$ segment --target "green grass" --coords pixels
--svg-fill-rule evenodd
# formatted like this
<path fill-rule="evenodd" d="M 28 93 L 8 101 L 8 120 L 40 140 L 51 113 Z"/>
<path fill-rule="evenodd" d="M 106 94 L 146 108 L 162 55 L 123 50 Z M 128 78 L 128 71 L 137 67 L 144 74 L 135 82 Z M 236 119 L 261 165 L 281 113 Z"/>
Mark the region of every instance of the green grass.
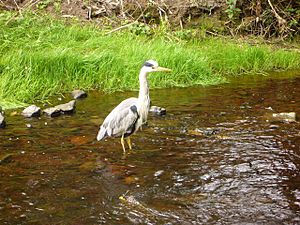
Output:
<path fill-rule="evenodd" d="M 150 37 L 134 35 L 127 31 L 115 33 L 108 35 L 103 31 L 91 25 L 82 26 L 76 22 L 66 25 L 63 21 L 32 15 L 11 19 L 11 14 L 6 12 L 0 12 L 0 104 L 5 108 L 20 106 L 31 103 L 36 100 L 47 100 L 51 95 L 70 91 L 75 88 L 87 89 L 100 89 L 105 91 L 132 90 L 138 89 L 138 74 L 142 63 L 148 59 L 155 59 L 163 66 L 173 69 L 172 74 L 159 74 L 150 76 L 151 88 L 179 86 L 208 85 L 222 83 L 230 76 L 238 76 L 248 73 L 254 73 L 279 69 L 285 69 L 300 68 L 300 52 L 288 51 L 281 49 L 273 49 L 265 45 L 251 46 L 246 43 L 239 43 L 232 41 L 213 38 L 202 40 L 181 41 L 176 38 L 166 40 L 161 34 Z"/>

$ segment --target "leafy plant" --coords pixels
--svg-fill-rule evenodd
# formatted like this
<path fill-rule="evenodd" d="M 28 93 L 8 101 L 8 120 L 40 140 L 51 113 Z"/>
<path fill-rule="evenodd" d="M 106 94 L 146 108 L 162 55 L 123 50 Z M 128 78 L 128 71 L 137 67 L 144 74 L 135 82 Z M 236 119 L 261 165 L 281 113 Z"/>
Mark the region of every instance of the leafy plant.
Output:
<path fill-rule="evenodd" d="M 237 8 L 236 5 L 237 0 L 227 0 L 226 3 L 228 7 L 225 11 L 227 14 L 227 15 L 231 20 L 239 15 L 241 11 L 241 9 Z"/>
<path fill-rule="evenodd" d="M 41 10 L 44 9 L 46 9 L 48 6 L 53 5 L 56 12 L 59 12 L 61 8 L 61 0 L 43 0 L 39 1 L 36 7 Z"/>
<path fill-rule="evenodd" d="M 48 7 L 49 5 L 53 3 L 53 0 L 43 0 L 39 2 L 38 1 L 37 8 L 40 9 L 44 9 Z"/>
<path fill-rule="evenodd" d="M 183 40 L 189 40 L 193 38 L 194 36 L 193 31 L 188 29 L 184 30 L 180 30 L 175 32 L 176 37 L 177 37 Z"/>
<path fill-rule="evenodd" d="M 129 30 L 136 35 L 151 35 L 151 29 L 148 25 L 143 23 L 137 22 L 130 26 Z"/>
<path fill-rule="evenodd" d="M 55 10 L 57 13 L 61 11 L 61 2 L 60 1 L 56 1 L 55 0 L 54 5 Z"/>

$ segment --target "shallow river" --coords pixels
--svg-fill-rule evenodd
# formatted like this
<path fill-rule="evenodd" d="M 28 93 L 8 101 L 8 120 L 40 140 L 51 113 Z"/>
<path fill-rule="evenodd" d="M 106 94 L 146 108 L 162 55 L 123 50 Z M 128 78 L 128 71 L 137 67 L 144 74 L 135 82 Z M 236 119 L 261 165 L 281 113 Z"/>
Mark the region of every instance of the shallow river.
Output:
<path fill-rule="evenodd" d="M 276 121 L 272 118 L 272 113 L 285 112 L 295 112 L 300 116 L 300 73 L 296 71 L 262 78 L 252 77 L 236 80 L 228 84 L 210 87 L 179 88 L 158 90 L 150 90 L 152 104 L 167 108 L 167 115 L 162 117 L 150 115 L 147 128 L 133 136 L 134 150 L 124 156 L 119 139 L 112 139 L 102 142 L 95 142 L 98 127 L 109 111 L 123 99 L 138 94 L 134 92 L 107 94 L 91 92 L 87 98 L 77 102 L 77 110 L 74 115 L 55 118 L 25 119 L 19 115 L 7 115 L 7 127 L 0 130 L 0 224 L 204 224 L 300 224 L 300 122 L 290 122 Z M 33 125 L 29 129 L 26 124 Z"/>

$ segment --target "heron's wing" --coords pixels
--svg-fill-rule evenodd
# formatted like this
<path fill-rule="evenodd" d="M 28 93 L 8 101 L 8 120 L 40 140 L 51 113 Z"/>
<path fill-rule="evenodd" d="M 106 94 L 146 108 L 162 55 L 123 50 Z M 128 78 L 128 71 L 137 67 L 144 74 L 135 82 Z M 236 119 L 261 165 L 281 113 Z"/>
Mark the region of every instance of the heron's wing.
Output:
<path fill-rule="evenodd" d="M 128 135 L 134 132 L 135 128 L 135 124 L 139 116 L 137 110 L 137 98 L 130 98 L 121 102 L 117 107 L 113 109 L 109 115 L 106 118 L 101 126 L 98 134 L 97 139 L 100 140 L 108 136 L 116 137 L 124 135 Z"/>

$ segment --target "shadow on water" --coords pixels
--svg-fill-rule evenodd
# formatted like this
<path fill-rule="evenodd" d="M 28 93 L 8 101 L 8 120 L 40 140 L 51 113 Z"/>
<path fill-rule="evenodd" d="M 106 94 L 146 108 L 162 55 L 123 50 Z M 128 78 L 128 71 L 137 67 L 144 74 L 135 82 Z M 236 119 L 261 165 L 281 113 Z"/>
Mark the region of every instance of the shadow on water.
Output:
<path fill-rule="evenodd" d="M 300 223 L 300 127 L 299 122 L 289 122 L 273 121 L 270 115 L 274 112 L 295 112 L 300 116 L 299 73 L 291 72 L 292 76 L 281 74 L 266 78 L 251 77 L 235 80 L 229 84 L 211 87 L 178 88 L 157 90 L 151 92 L 152 103 L 167 108 L 167 115 L 163 117 L 150 116 L 148 127 L 133 137 L 134 150 L 124 158 L 119 140 L 114 138 L 100 143 L 94 141 L 99 125 L 110 110 L 124 98 L 136 95 L 135 91 L 110 95 L 95 92 L 89 93 L 89 98 L 77 102 L 77 111 L 75 115 L 56 118 L 25 119 L 20 116 L 7 116 L 7 128 L 1 130 L 0 143 L 0 191 L 0 224 L 179 224 L 214 224 L 251 223 L 274 224 L 286 223 L 291 224 Z M 25 127 L 29 122 L 33 128 Z"/>

